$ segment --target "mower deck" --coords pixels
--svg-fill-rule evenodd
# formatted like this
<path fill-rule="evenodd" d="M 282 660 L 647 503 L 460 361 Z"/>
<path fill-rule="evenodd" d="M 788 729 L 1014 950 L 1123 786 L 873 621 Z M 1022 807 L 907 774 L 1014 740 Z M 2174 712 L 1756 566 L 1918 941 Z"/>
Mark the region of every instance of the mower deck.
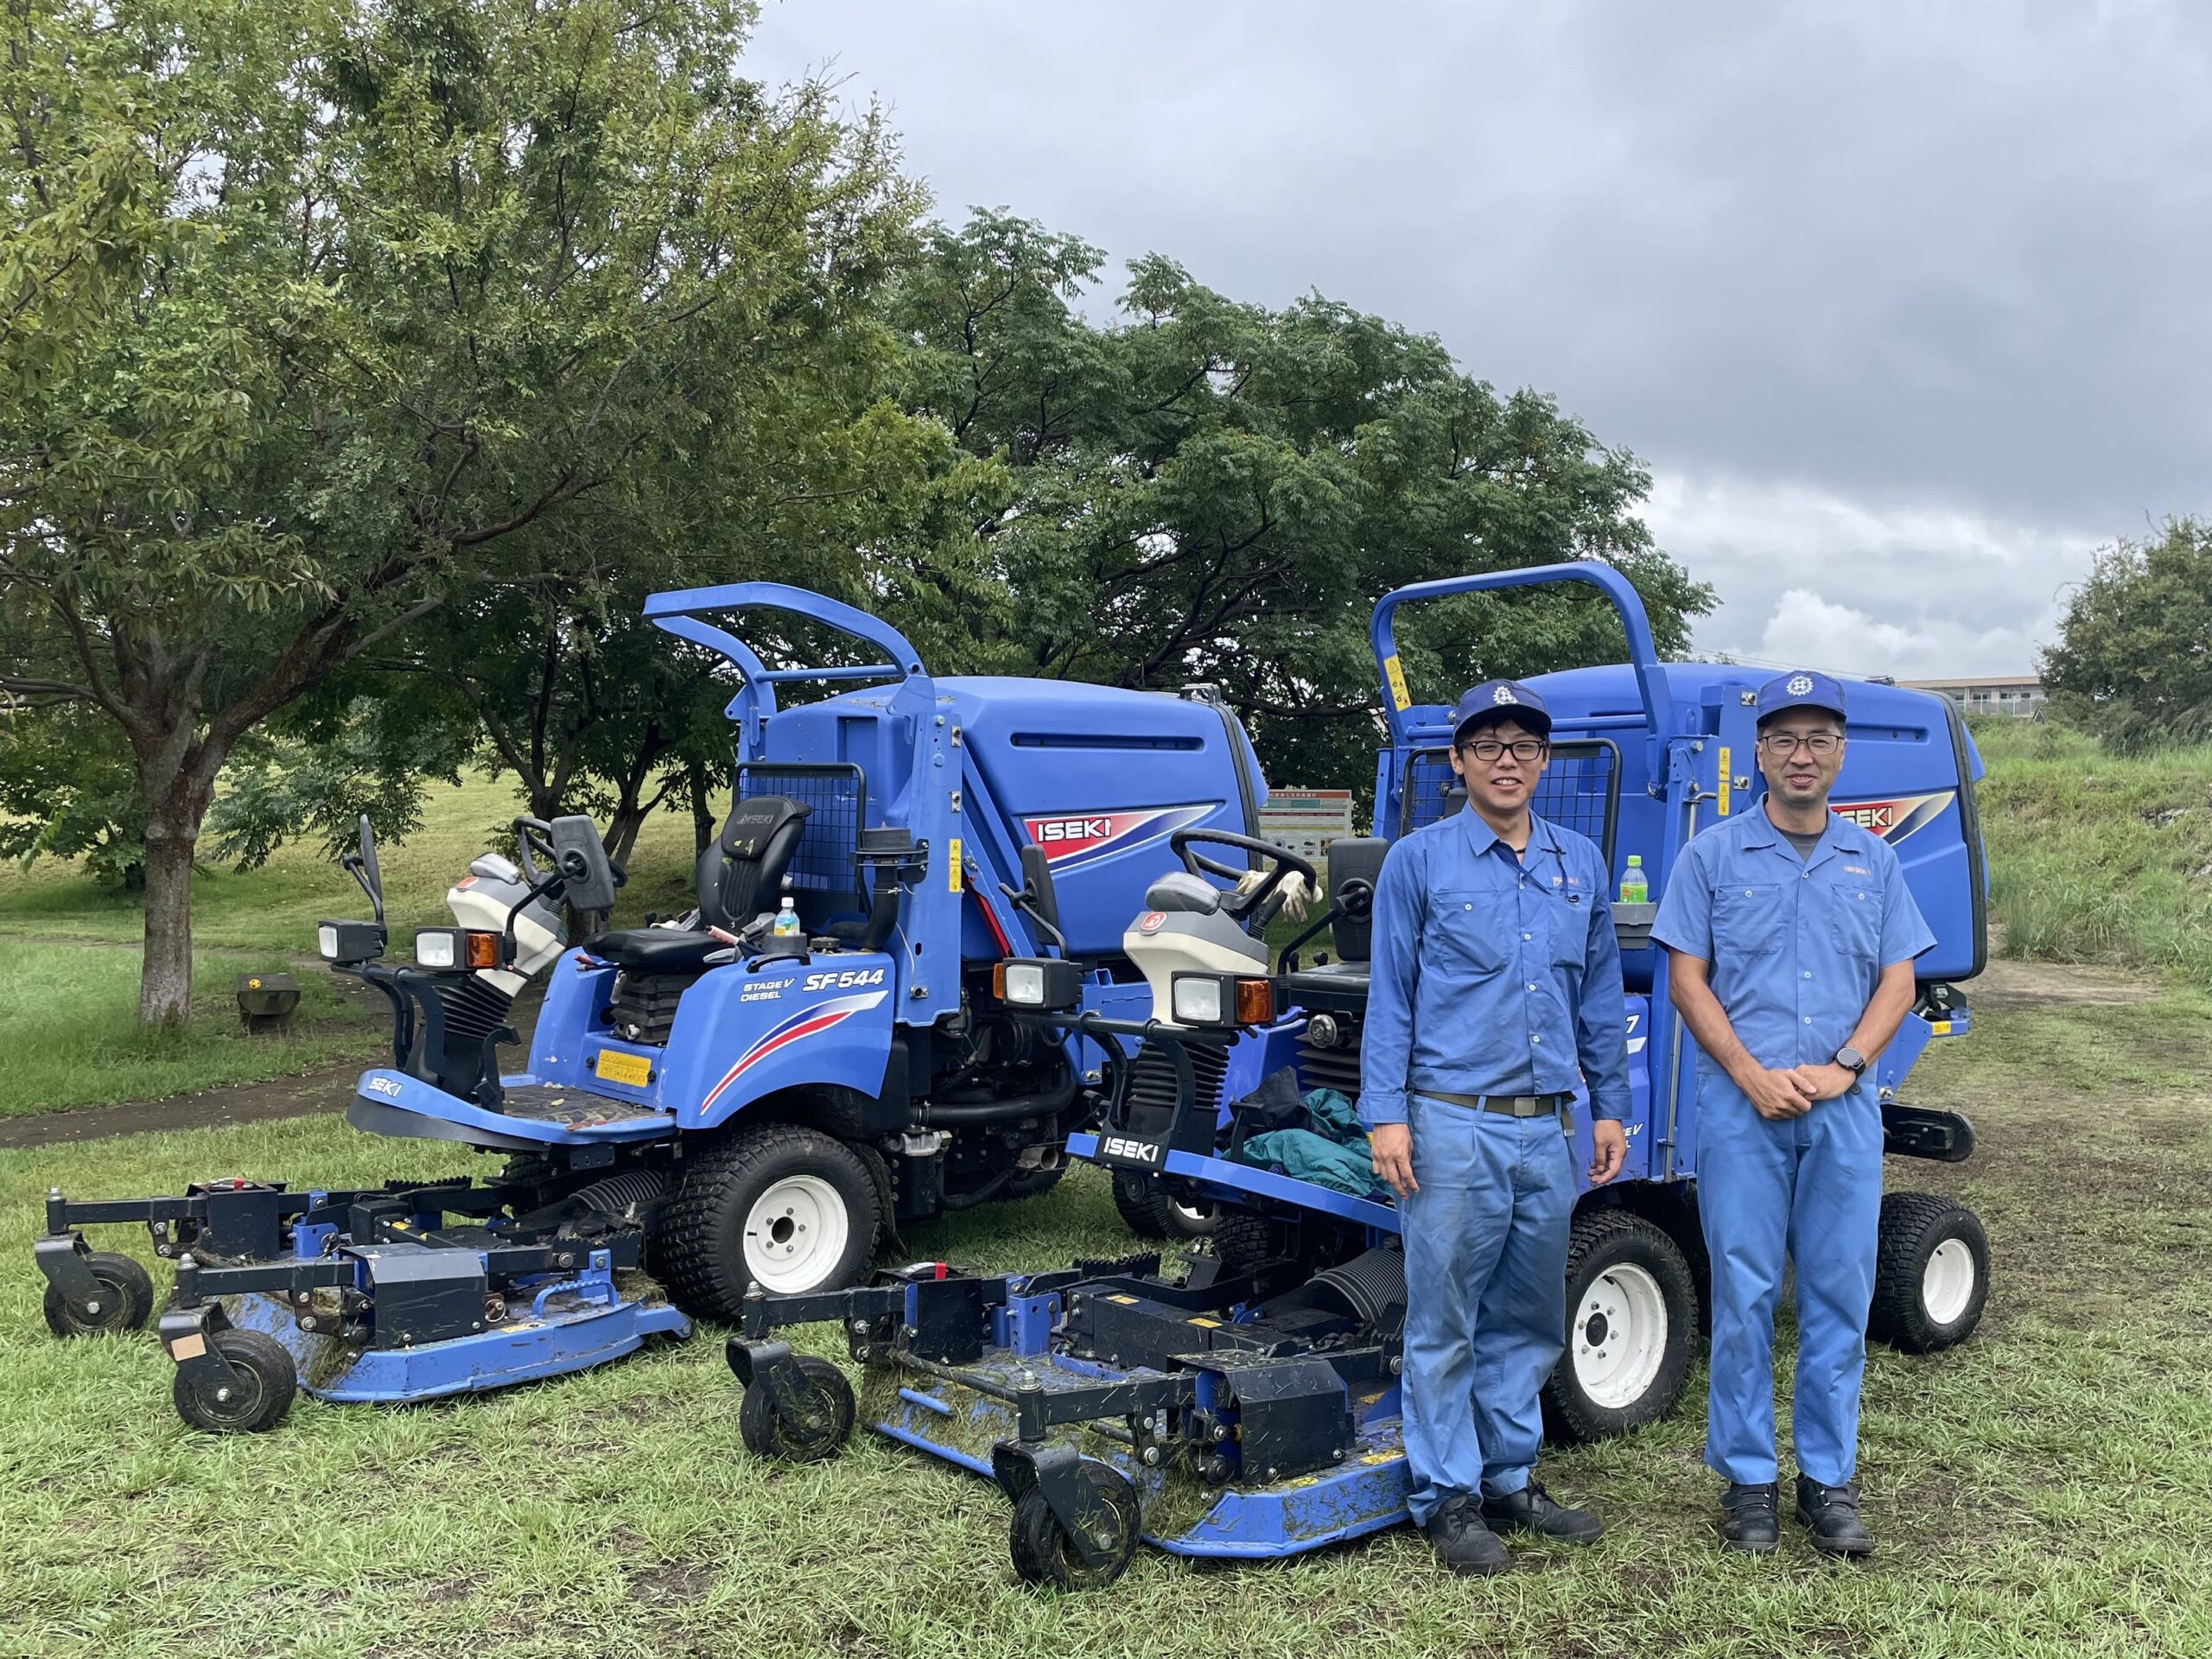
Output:
<path fill-rule="evenodd" d="M 1397 1371 L 1404 1283 L 1396 1250 L 1384 1248 L 1307 1279 L 1287 1262 L 1230 1279 L 1203 1256 L 1182 1284 L 1159 1276 L 1157 1256 L 1039 1275 L 967 1276 L 934 1264 L 888 1275 L 874 1287 L 811 1296 L 747 1298 L 741 1334 L 729 1340 L 729 1362 L 748 1394 L 741 1426 L 754 1452 L 804 1460 L 832 1455 L 857 1415 L 881 1435 L 995 1480 L 1014 1502 L 1014 1563 L 1025 1578 L 1082 1588 L 1109 1582 L 1125 1567 L 1139 1538 L 1173 1554 L 1240 1559 L 1281 1558 L 1381 1529 L 1408 1518 Z M 841 1372 L 771 1338 L 776 1329 L 836 1319 L 867 1379 L 857 1405 Z"/>
<path fill-rule="evenodd" d="M 652 1335 L 689 1336 L 691 1324 L 677 1308 L 633 1292 L 622 1281 L 642 1258 L 643 1229 L 595 1212 L 541 1205 L 535 1187 L 453 1181 L 343 1192 L 289 1192 L 282 1185 L 231 1179 L 194 1186 L 179 1197 L 76 1203 L 49 1194 L 47 1235 L 35 1243 L 35 1260 L 48 1281 L 47 1319 L 58 1335 L 137 1330 L 152 1310 L 152 1280 L 130 1257 L 90 1250 L 80 1227 L 135 1222 L 147 1226 L 157 1255 L 177 1261 L 175 1293 L 157 1322 L 163 1347 L 178 1366 L 175 1402 L 188 1424 L 213 1432 L 261 1431 L 281 1422 L 297 1389 L 330 1401 L 397 1403 L 503 1387 L 579 1370 L 629 1354 Z"/>

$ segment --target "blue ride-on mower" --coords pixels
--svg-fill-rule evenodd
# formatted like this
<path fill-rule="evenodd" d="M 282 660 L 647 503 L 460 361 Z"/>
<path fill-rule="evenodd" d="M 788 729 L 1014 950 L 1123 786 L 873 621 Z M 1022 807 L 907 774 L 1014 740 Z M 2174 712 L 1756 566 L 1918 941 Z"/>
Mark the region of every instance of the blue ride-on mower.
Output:
<path fill-rule="evenodd" d="M 1554 716 L 1551 757 L 1535 810 L 1597 841 L 1617 880 L 1637 855 L 1655 896 L 1700 826 L 1758 807 L 1752 672 L 1726 665 L 1659 663 L 1635 591 L 1610 566 L 1582 563 L 1422 584 L 1387 595 L 1374 613 L 1373 637 L 1388 741 L 1378 759 L 1372 836 L 1329 847 L 1326 912 L 1271 957 L 1243 869 L 1299 870 L 1294 854 L 1249 843 L 1155 882 L 1122 941 L 1153 995 L 1141 1048 L 1118 1075 L 1099 1128 L 1071 1136 L 1070 1152 L 1220 1217 L 1209 1251 L 1166 1273 L 1156 1255 L 1030 1274 L 974 1275 L 933 1265 L 840 1292 L 748 1297 L 728 1357 L 746 1391 L 741 1424 L 755 1453 L 804 1460 L 831 1456 L 861 1419 L 883 1435 L 996 1480 L 1012 1503 L 1011 1555 L 1021 1578 L 1075 1588 L 1110 1583 L 1143 1541 L 1189 1557 L 1282 1557 L 1394 1525 L 1406 1518 L 1399 1376 L 1406 1291 L 1397 1215 L 1386 1189 L 1292 1173 L 1280 1154 L 1285 1107 L 1357 1096 L 1371 945 L 1368 905 L 1389 841 L 1465 806 L 1449 762 L 1450 705 L 1413 702 L 1396 653 L 1392 618 L 1405 602 L 1564 580 L 1596 585 L 1618 612 L 1629 660 L 1534 677 Z M 1669 1002 L 1665 956 L 1649 940 L 1655 903 L 1616 905 L 1633 1090 L 1626 1165 L 1614 1183 L 1583 1193 L 1572 1224 L 1565 1352 L 1543 1395 L 1548 1433 L 1568 1440 L 1624 1434 L 1674 1409 L 1694 1359 L 1707 1270 L 1695 1211 L 1698 1133 L 1694 1045 Z M 1970 1015 L 1956 985 L 1984 964 L 1983 855 L 1973 799 L 1980 763 L 1956 711 L 1942 698 L 1872 682 L 1852 687 L 1848 755 L 1834 804 L 1891 844 L 1939 943 L 1918 962 L 1921 996 L 1875 1071 L 1890 1154 L 1959 1161 L 1974 1144 L 1963 1116 L 1908 1105 L 1899 1090 L 1929 1040 L 1965 1033 Z M 1931 1352 L 1963 1340 L 1978 1323 L 1987 1290 L 1987 1243 L 1972 1211 L 1944 1197 L 1897 1191 L 1885 1196 L 1872 1333 L 1907 1351 Z M 1004 973 L 1046 1030 L 1079 1034 L 1092 1019 L 1058 963 L 1008 963 Z M 865 1382 L 858 1397 L 839 1366 L 791 1349 L 780 1330 L 826 1319 L 840 1325 Z M 1577 1169 L 1589 1161 L 1587 1100 L 1576 1101 Z M 1325 933 L 1335 959 L 1301 954 Z"/>
<path fill-rule="evenodd" d="M 487 855 L 448 894 L 453 923 L 415 932 L 411 961 L 392 962 L 374 841 L 347 859 L 374 915 L 320 926 L 320 954 L 390 1001 L 392 1060 L 360 1075 L 350 1122 L 375 1135 L 457 1142 L 503 1159 L 499 1177 L 335 1191 L 244 1179 L 201 1181 L 177 1196 L 86 1202 L 53 1193 L 37 1251 L 51 1328 L 63 1336 L 137 1328 L 153 1311 L 152 1280 L 131 1256 L 90 1249 L 82 1228 L 139 1222 L 176 1269 L 175 1295 L 158 1322 L 184 1420 L 207 1430 L 263 1430 L 282 1419 L 299 1386 L 330 1401 L 409 1401 L 554 1376 L 621 1356 L 655 1334 L 687 1335 L 691 1318 L 735 1320 L 749 1287 L 804 1294 L 858 1283 L 899 1223 L 1048 1190 L 1064 1173 L 1069 1135 L 1093 1121 L 1141 1033 L 1151 993 L 1126 969 L 1121 930 L 1182 833 L 1249 836 L 1266 795 L 1249 741 L 1232 713 L 1207 699 L 1022 678 L 932 677 L 896 628 L 842 603 L 782 584 L 749 583 L 654 595 L 645 613 L 663 630 L 717 657 L 731 684 L 735 790 L 730 816 L 697 862 L 688 914 L 566 944 L 562 912 L 606 912 L 621 880 L 588 819 L 518 820 L 518 863 Z M 841 641 L 847 660 L 771 668 L 738 628 L 765 617 L 758 639 Z M 535 976 L 544 990 L 524 1070 L 502 1071 L 514 997 Z M 1087 1015 L 1084 1029 L 1046 1025 L 1014 1006 L 1043 982 Z M 1157 1222 L 1156 1191 L 1125 1183 L 1131 1213 Z M 779 708 L 779 690 L 812 685 L 817 700 Z"/>

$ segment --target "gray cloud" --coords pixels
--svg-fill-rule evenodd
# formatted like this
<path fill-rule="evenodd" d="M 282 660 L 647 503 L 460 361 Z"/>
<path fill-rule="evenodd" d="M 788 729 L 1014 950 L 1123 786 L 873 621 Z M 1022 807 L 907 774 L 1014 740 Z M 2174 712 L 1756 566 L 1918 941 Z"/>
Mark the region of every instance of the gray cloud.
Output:
<path fill-rule="evenodd" d="M 1660 475 L 1653 527 L 1726 601 L 1700 643 L 1765 656 L 1822 617 L 1834 666 L 1907 672 L 2024 667 L 2091 546 L 2165 513 L 2211 509 L 2212 11 L 2180 5 L 1737 6 L 919 5 L 810 0 L 770 10 L 753 67 L 780 79 L 833 60 L 856 97 L 881 96 L 945 211 L 1003 203 L 1128 256 L 1157 248 L 1230 293 L 1278 303 L 1311 288 L 1439 334 L 1470 369 L 1501 385 L 1540 386 Z"/>

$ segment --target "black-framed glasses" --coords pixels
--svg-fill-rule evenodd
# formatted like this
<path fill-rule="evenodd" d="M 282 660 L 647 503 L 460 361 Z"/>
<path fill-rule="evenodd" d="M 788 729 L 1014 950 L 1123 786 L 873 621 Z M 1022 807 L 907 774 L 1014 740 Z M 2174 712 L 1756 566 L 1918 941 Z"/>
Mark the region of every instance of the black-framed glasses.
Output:
<path fill-rule="evenodd" d="M 1831 732 L 1815 732 L 1803 734 L 1782 733 L 1762 734 L 1758 739 L 1758 744 L 1774 756 L 1785 759 L 1794 754 L 1801 744 L 1815 759 L 1825 759 L 1832 756 L 1840 749 L 1844 740 L 1841 734 Z"/>
<path fill-rule="evenodd" d="M 1510 749 L 1515 758 L 1524 762 L 1532 762 L 1542 757 L 1548 747 L 1544 741 L 1535 739 L 1520 739 L 1509 743 L 1495 739 L 1476 739 L 1462 747 L 1471 752 L 1478 760 L 1487 762 L 1497 760 Z"/>

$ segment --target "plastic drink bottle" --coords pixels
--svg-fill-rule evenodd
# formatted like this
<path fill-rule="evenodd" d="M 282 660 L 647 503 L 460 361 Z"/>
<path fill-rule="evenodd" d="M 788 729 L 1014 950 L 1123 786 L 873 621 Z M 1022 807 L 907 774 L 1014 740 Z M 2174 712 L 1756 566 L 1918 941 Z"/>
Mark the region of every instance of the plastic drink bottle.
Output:
<path fill-rule="evenodd" d="M 1619 901 L 1624 904 L 1640 904 L 1649 901 L 1649 888 L 1640 855 L 1630 855 L 1620 887 Z"/>
<path fill-rule="evenodd" d="M 772 925 L 772 935 L 778 938 L 797 938 L 801 932 L 800 923 L 794 907 L 794 899 L 786 893 L 781 899 L 780 906 Z"/>

